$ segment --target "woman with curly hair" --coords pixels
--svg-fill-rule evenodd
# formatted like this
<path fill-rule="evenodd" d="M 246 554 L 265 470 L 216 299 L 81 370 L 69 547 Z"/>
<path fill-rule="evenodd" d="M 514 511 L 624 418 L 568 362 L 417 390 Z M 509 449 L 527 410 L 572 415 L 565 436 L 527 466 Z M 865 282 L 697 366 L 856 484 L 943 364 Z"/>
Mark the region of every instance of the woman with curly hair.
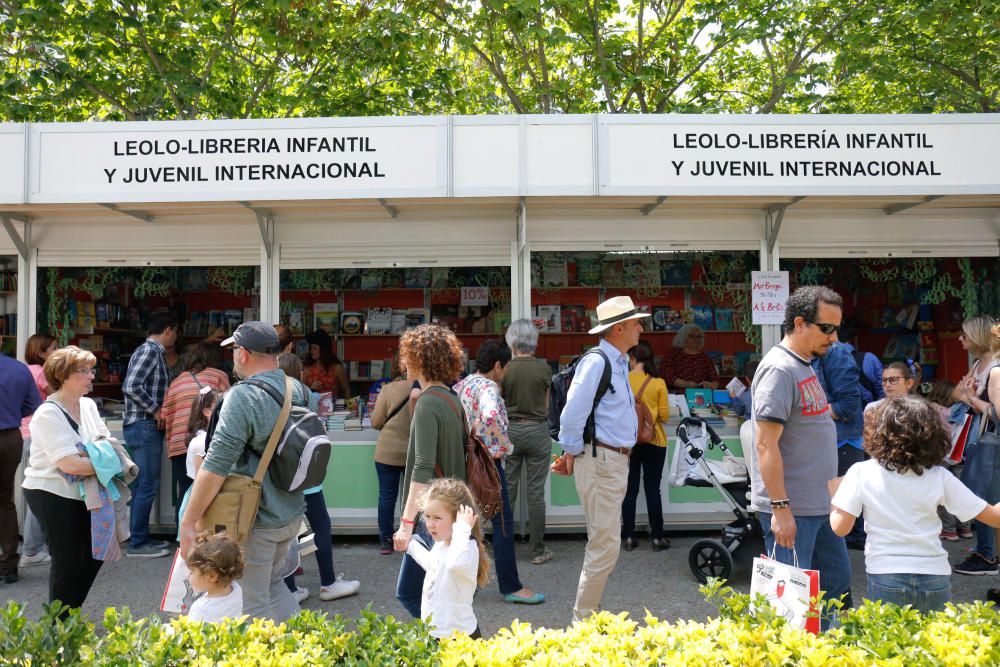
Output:
<path fill-rule="evenodd" d="M 864 511 L 867 542 L 865 554 L 869 599 L 909 605 L 922 612 L 942 610 L 951 597 L 950 568 L 947 555 L 938 538 L 942 524 L 936 509 L 940 505 L 964 522 L 973 518 L 995 527 L 1000 527 L 1000 505 L 991 505 L 977 496 L 939 464 L 951 447 L 950 436 L 931 404 L 917 396 L 905 395 L 888 399 L 866 424 L 866 439 L 871 460 L 854 464 L 843 477 L 831 483 L 835 489 L 830 520 L 833 531 L 841 537 L 849 533 L 859 515 Z"/>
<path fill-rule="evenodd" d="M 409 378 L 419 383 L 422 392 L 414 408 L 409 435 L 402 491 L 403 495 L 400 527 L 393 537 L 395 551 L 406 552 L 411 539 L 417 539 L 428 549 L 433 548 L 433 540 L 418 513 L 419 504 L 430 482 L 436 478 L 451 477 L 465 482 L 465 433 L 459 396 L 450 388 L 463 371 L 463 349 L 455 334 L 448 329 L 437 325 L 425 324 L 405 332 L 401 337 L 399 345 L 400 362 L 407 370 Z M 420 618 L 424 571 L 408 553 L 403 558 L 397 584 L 396 597 L 413 618 Z"/>

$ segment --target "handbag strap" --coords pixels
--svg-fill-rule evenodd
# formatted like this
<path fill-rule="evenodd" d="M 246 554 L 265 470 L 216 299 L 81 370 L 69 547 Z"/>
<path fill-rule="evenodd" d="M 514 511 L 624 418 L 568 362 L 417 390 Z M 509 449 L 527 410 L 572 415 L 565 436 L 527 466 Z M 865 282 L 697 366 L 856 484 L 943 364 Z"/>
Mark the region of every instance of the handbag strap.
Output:
<path fill-rule="evenodd" d="M 193 371 L 189 371 L 190 374 L 192 378 L 200 390 L 204 388 L 204 387 L 197 377 L 197 376 Z"/>
<path fill-rule="evenodd" d="M 291 408 L 291 401 L 293 392 L 292 379 L 286 376 L 284 402 L 277 420 L 273 428 L 266 447 L 253 478 L 256 484 L 261 484 L 265 473 L 273 457 L 276 447 L 284 426 L 290 414 Z"/>
<path fill-rule="evenodd" d="M 408 394 L 407 397 L 395 408 L 390 412 L 386 418 L 384 423 L 388 423 L 394 417 L 408 404 L 410 399 Z"/>
<path fill-rule="evenodd" d="M 647 386 L 653 377 L 648 375 L 646 379 L 643 383 L 636 397 L 637 401 L 641 400 L 641 398 Z"/>

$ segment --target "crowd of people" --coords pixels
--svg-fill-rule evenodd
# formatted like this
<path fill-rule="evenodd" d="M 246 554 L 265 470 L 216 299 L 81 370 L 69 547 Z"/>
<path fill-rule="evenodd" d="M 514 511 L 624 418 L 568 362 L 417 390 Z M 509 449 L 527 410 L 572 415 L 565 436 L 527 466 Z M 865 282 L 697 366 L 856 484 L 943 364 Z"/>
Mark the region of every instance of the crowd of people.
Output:
<path fill-rule="evenodd" d="M 283 410 L 260 382 L 307 410 L 316 410 L 321 390 L 347 395 L 346 377 L 326 335 L 312 334 L 307 365 L 295 354 L 287 327 L 246 321 L 225 341 L 203 341 L 186 350 L 170 373 L 164 353 L 176 343 L 176 322 L 159 314 L 149 324 L 149 337 L 132 357 L 123 387 L 126 451 L 117 444 L 90 397 L 97 360 L 92 353 L 37 334 L 28 342 L 25 365 L 0 355 L 0 578 L 17 582 L 17 568 L 51 561 L 48 598 L 81 607 L 105 560 L 117 559 L 119 542 L 130 557 L 166 556 L 170 544 L 149 537 L 149 514 L 159 489 L 160 461 L 166 446 L 176 498 L 179 550 L 191 570 L 191 588 L 202 594 L 189 615 L 207 621 L 244 614 L 282 621 L 294 615 L 309 592 L 296 585 L 297 543 L 303 516 L 315 532 L 322 601 L 357 593 L 361 583 L 338 576 L 333 564 L 330 518 L 321 486 L 292 492 L 264 476 L 253 523 L 243 540 L 205 530 L 205 517 L 232 475 L 253 476 Z M 645 317 L 627 297 L 614 297 L 597 306 L 597 345 L 576 360 L 560 412 L 556 439 L 564 454 L 553 463 L 549 415 L 555 380 L 546 362 L 535 356 L 539 332 L 529 319 L 514 321 L 502 341 L 486 340 L 475 353 L 475 372 L 465 375 L 465 352 L 453 331 L 428 323 L 401 335 L 394 380 L 381 387 L 371 419 L 379 434 L 373 461 L 379 485 L 378 529 L 381 554 L 402 553 L 395 596 L 413 618 L 432 618 L 434 636 L 480 635 L 472 600 L 492 571 L 502 599 L 508 604 L 541 604 L 547 597 L 524 582 L 514 550 L 514 507 L 522 490 L 527 508 L 530 564 L 541 565 L 554 558 L 545 541 L 545 485 L 549 474 L 572 475 L 586 522 L 587 541 L 571 618 L 581 620 L 598 610 L 621 549 L 637 549 L 636 505 L 642 481 L 652 550 L 667 549 L 660 488 L 667 452 L 668 390 L 717 386 L 718 377 L 702 346 L 705 334 L 693 325 L 680 332 L 661 365 L 642 336 Z M 745 452 L 750 474 L 750 505 L 763 531 L 767 553 L 781 562 L 819 570 L 825 594 L 852 606 L 850 548 L 864 548 L 868 597 L 933 611 L 950 599 L 952 569 L 940 541 L 977 538 L 975 551 L 953 571 L 960 574 L 998 573 L 994 528 L 1000 528 L 1000 475 L 994 476 L 1000 403 L 1000 325 L 984 317 L 965 321 L 961 341 L 976 361 L 959 384 L 937 381 L 925 398 L 917 395 L 922 368 L 911 360 L 886 365 L 850 345 L 841 296 L 823 286 L 796 289 L 786 304 L 783 338 L 752 371 L 751 389 L 738 406 L 752 424 L 752 444 Z M 466 447 L 483 446 L 499 481 L 499 500 L 488 516 L 481 512 L 467 468 Z M 19 557 L 13 478 L 24 460 L 24 549 Z M 951 460 L 956 429 L 965 431 L 963 460 Z M 234 377 L 246 381 L 231 385 L 221 350 L 231 349 Z M 483 525 L 492 522 L 491 551 L 485 548 Z M 822 618 L 825 628 L 838 621 L 833 612 Z"/>

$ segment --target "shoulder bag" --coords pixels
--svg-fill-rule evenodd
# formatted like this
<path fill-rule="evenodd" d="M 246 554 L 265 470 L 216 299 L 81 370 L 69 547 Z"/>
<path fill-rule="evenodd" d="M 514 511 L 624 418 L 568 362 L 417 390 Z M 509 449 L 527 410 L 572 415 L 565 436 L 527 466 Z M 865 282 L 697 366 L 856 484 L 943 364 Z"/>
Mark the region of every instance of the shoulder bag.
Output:
<path fill-rule="evenodd" d="M 982 458 L 981 469 L 989 483 L 984 485 L 982 498 L 992 505 L 1000 501 L 1000 421 L 989 393 L 989 380 L 990 376 L 988 373 L 985 388 L 986 399 L 991 405 L 982 418 L 983 430 L 976 445 L 976 449 Z"/>
<path fill-rule="evenodd" d="M 201 520 L 202 527 L 212 533 L 224 532 L 239 543 L 244 543 L 248 538 L 258 512 L 263 478 L 275 452 L 278 441 L 291 410 L 292 390 L 286 383 L 286 391 L 280 414 L 273 428 L 266 447 L 253 477 L 239 474 L 228 474 L 221 489 L 207 508 Z"/>
<path fill-rule="evenodd" d="M 643 394 L 652 377 L 647 376 L 635 398 L 635 408 L 638 420 L 637 443 L 652 444 L 655 440 L 655 423 L 652 415 L 649 409 L 641 400 Z"/>

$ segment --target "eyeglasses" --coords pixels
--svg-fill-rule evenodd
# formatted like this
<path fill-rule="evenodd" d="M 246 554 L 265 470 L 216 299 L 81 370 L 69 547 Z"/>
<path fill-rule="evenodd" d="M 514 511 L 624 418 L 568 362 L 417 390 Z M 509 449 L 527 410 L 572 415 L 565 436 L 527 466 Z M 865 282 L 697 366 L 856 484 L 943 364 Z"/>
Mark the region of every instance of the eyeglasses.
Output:
<path fill-rule="evenodd" d="M 841 326 L 830 323 L 822 323 L 814 321 L 806 321 L 809 323 L 814 325 L 825 335 L 832 335 L 838 332 Z"/>
<path fill-rule="evenodd" d="M 904 379 L 902 376 L 887 376 L 882 378 L 881 383 L 884 386 L 894 386 Z"/>
<path fill-rule="evenodd" d="M 81 368 L 74 371 L 75 373 L 83 375 L 96 376 L 96 368 Z"/>

